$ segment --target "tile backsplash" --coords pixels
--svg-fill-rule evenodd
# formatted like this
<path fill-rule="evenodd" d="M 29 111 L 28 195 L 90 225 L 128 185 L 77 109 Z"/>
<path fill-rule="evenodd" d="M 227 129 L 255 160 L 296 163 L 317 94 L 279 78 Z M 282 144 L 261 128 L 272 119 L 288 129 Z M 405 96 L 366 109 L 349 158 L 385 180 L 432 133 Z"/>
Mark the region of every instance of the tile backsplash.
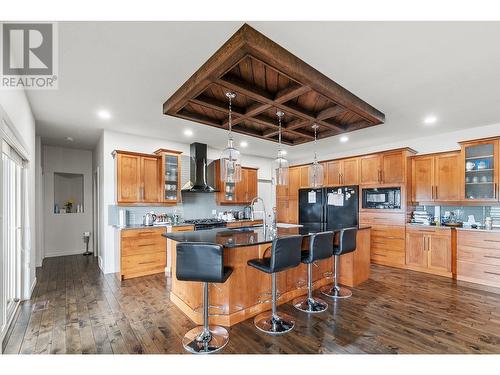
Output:
<path fill-rule="evenodd" d="M 121 208 L 128 210 L 128 223 L 131 225 L 138 224 L 142 224 L 142 219 L 145 214 L 152 211 L 158 214 L 179 214 L 183 220 L 206 218 L 213 218 L 212 210 L 221 211 L 238 211 L 243 210 L 244 206 L 218 206 L 216 203 L 215 194 L 211 193 L 182 193 L 182 203 L 175 206 L 142 206 L 138 207 L 134 206 L 125 206 L 121 207 L 117 205 L 108 205 L 108 225 L 118 225 L 118 213 Z"/>
<path fill-rule="evenodd" d="M 458 217 L 457 217 L 459 221 L 468 221 L 468 216 L 473 215 L 476 222 L 483 224 L 486 217 L 491 216 L 491 206 L 429 206 L 417 206 L 415 210 L 424 210 L 434 217 L 438 215 L 440 216 L 444 216 L 446 212 L 452 212 L 459 213 Z"/>

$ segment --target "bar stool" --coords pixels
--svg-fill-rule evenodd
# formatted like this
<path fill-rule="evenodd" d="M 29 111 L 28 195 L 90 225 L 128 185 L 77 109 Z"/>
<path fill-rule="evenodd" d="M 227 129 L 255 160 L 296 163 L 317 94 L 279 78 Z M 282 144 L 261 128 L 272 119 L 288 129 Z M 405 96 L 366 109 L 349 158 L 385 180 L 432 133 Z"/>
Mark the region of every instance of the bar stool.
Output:
<path fill-rule="evenodd" d="M 325 311 L 328 308 L 328 304 L 320 298 L 313 298 L 312 293 L 313 293 L 312 280 L 312 263 L 318 260 L 326 259 L 332 256 L 333 236 L 333 232 L 329 231 L 315 234 L 310 237 L 309 250 L 302 253 L 301 263 L 307 264 L 307 283 L 308 293 L 306 298 L 300 297 L 293 300 L 293 305 L 299 310 L 308 313 L 317 313 Z"/>
<path fill-rule="evenodd" d="M 228 278 L 232 272 L 232 268 L 223 266 L 223 247 L 217 244 L 207 243 L 184 242 L 177 244 L 176 273 L 177 280 L 199 282 L 203 282 L 203 326 L 199 326 L 187 332 L 182 341 L 184 348 L 191 353 L 200 354 L 214 353 L 222 349 L 229 342 L 229 336 L 228 332 L 224 327 L 218 326 L 209 326 L 208 321 L 209 300 L 208 291 L 208 283 L 224 283 Z"/>
<path fill-rule="evenodd" d="M 356 245 L 357 228 L 347 228 L 341 230 L 339 236 L 339 244 L 333 246 L 333 253 L 334 257 L 333 262 L 333 272 L 334 278 L 332 287 L 326 286 L 320 290 L 323 294 L 334 299 L 339 299 L 351 297 L 352 293 L 348 288 L 338 286 L 338 272 L 340 257 L 342 255 L 355 251 Z"/>
<path fill-rule="evenodd" d="M 273 335 L 285 334 L 293 329 L 295 322 L 289 315 L 277 312 L 277 296 L 276 273 L 298 266 L 301 260 L 301 252 L 302 236 L 297 235 L 273 240 L 271 250 L 271 258 L 255 259 L 249 260 L 247 264 L 263 272 L 271 274 L 272 288 L 272 310 L 264 312 L 256 316 L 254 320 L 255 326 L 263 332 Z"/>

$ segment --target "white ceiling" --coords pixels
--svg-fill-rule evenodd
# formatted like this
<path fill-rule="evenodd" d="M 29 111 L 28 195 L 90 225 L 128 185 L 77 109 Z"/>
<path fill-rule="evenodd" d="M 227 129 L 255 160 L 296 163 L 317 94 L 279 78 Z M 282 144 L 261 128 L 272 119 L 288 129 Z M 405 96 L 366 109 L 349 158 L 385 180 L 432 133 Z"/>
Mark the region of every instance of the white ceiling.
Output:
<path fill-rule="evenodd" d="M 349 142 L 340 144 L 337 136 L 319 142 L 318 152 L 343 152 L 372 145 L 399 142 L 403 145 L 407 139 L 500 122 L 500 22 L 249 22 L 258 30 L 384 113 L 386 117 L 386 124 L 350 133 Z M 197 141 L 206 143 L 215 148 L 224 148 L 226 138 L 225 131 L 162 114 L 162 105 L 243 23 L 237 22 L 59 22 L 59 89 L 51 91 L 29 91 L 28 95 L 37 123 L 37 130 L 46 144 L 93 149 L 102 128 L 128 133 L 188 142 Z M 247 140 L 250 146 L 241 152 L 263 156 L 275 156 L 276 143 L 236 134 L 238 140 Z M 310 143 L 288 149 L 291 160 L 310 156 L 314 146 Z M 95 112 L 102 108 L 110 110 L 114 116 L 109 122 L 98 119 Z M 423 118 L 430 114 L 437 116 L 439 121 L 432 127 L 423 125 Z M 189 127 L 194 133 L 193 137 L 186 138 L 182 132 Z M 69 145 L 65 140 L 70 135 L 75 141 Z"/>

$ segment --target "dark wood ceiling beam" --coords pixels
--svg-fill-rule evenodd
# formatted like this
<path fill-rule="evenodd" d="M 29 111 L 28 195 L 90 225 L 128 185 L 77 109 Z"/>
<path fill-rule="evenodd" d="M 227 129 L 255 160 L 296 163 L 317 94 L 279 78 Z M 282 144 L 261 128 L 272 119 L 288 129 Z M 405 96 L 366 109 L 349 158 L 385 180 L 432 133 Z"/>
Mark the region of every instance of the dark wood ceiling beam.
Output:
<path fill-rule="evenodd" d="M 200 96 L 189 100 L 189 102 L 197 104 L 204 107 L 228 114 L 229 110 L 228 108 L 228 104 L 206 96 Z M 237 115 L 241 116 L 244 115 L 245 111 L 244 109 L 232 105 L 232 112 Z"/>
<path fill-rule="evenodd" d="M 222 128 L 222 123 L 217 121 L 210 117 L 201 114 L 188 111 L 184 109 L 183 109 L 177 113 L 176 116 L 188 120 L 202 123 L 207 125 L 214 126 L 218 128 Z"/>
<path fill-rule="evenodd" d="M 306 119 L 309 121 L 316 123 L 321 126 L 324 126 L 339 133 L 344 131 L 344 128 L 340 125 L 332 124 L 319 119 L 314 116 L 314 114 L 309 112 L 290 103 L 286 104 L 283 104 L 279 106 L 285 113 L 290 113 L 298 117 Z"/>
<path fill-rule="evenodd" d="M 319 120 L 324 120 L 335 117 L 346 112 L 347 110 L 343 107 L 339 105 L 335 105 L 335 106 L 327 108 L 319 112 L 316 116 Z"/>
<path fill-rule="evenodd" d="M 271 119 L 266 116 L 259 115 L 247 120 L 247 121 L 252 122 L 266 126 L 274 129 L 272 135 L 279 134 L 279 125 Z M 298 136 L 308 138 L 309 140 L 314 139 L 314 135 L 310 132 L 291 129 L 285 128 L 287 127 L 282 127 L 282 131 Z M 268 137 L 270 136 L 265 133 L 270 131 L 269 130 L 263 132 L 264 137 Z"/>
<path fill-rule="evenodd" d="M 237 127 L 232 131 L 242 134 L 248 135 L 262 139 L 267 140 L 270 138 L 266 138 L 263 134 L 263 133 L 256 130 L 243 127 Z M 282 143 L 288 145 L 293 145 L 293 142 L 283 138 Z"/>
<path fill-rule="evenodd" d="M 309 123 L 312 123 L 308 120 L 298 119 L 296 119 L 287 124 L 283 127 L 283 131 L 290 132 L 294 130 L 302 127 Z M 267 137 L 272 137 L 278 134 L 280 132 L 276 129 L 271 129 L 263 133 Z"/>

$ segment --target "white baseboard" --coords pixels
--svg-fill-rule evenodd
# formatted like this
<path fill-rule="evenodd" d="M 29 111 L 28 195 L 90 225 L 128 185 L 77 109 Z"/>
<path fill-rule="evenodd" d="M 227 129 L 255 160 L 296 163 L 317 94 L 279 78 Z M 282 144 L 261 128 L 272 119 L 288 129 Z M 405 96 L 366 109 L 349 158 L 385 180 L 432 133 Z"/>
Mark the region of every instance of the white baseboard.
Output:
<path fill-rule="evenodd" d="M 45 258 L 61 256 L 75 255 L 82 254 L 86 251 L 83 249 L 77 249 L 73 250 L 49 250 L 45 252 Z"/>
<path fill-rule="evenodd" d="M 30 300 L 33 294 L 34 289 L 36 286 L 37 282 L 37 278 L 35 277 L 30 288 L 30 292 L 29 296 Z"/>

